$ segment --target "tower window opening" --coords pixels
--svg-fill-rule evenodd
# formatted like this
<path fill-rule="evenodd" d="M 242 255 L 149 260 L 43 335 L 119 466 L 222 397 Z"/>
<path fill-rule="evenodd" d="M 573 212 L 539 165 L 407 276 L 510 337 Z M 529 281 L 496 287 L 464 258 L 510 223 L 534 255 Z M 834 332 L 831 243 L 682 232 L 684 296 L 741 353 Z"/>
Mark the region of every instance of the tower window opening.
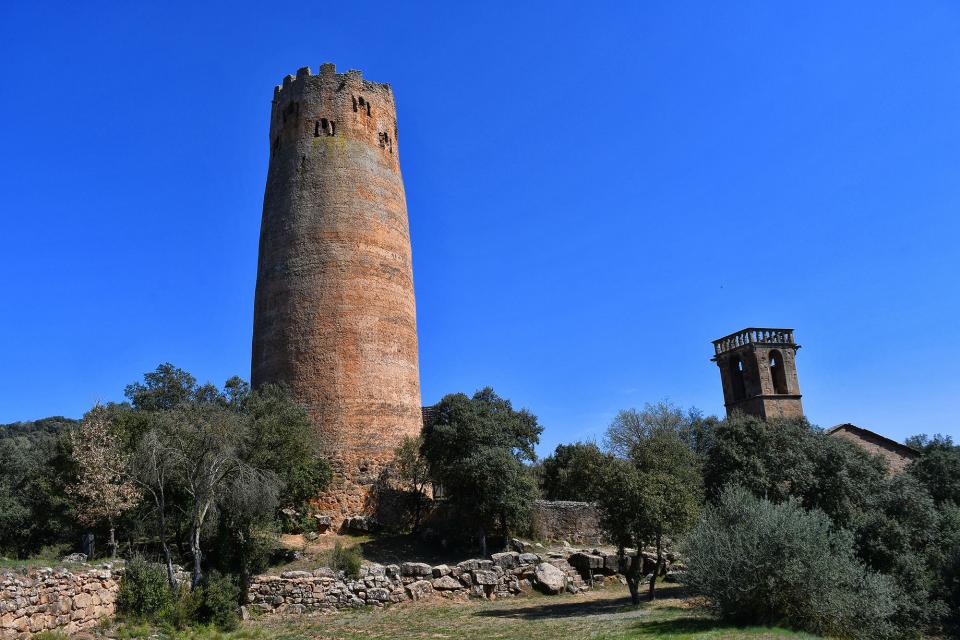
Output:
<path fill-rule="evenodd" d="M 769 368 L 774 391 L 777 394 L 788 394 L 783 358 L 781 352 L 777 350 L 772 350 L 769 355 Z"/>
<path fill-rule="evenodd" d="M 733 401 L 737 402 L 745 399 L 746 393 L 744 379 L 744 363 L 739 357 L 735 357 L 730 360 L 728 365 L 733 397 Z"/>
<path fill-rule="evenodd" d="M 354 112 L 357 112 L 358 110 L 357 98 L 355 96 L 351 96 L 352 102 L 352 107 Z"/>
<path fill-rule="evenodd" d="M 371 116 L 371 107 L 369 102 L 366 103 L 366 107 L 367 115 L 370 116 Z"/>
<path fill-rule="evenodd" d="M 316 124 L 314 133 L 315 137 L 319 137 L 321 130 L 326 136 L 331 136 L 335 135 L 335 122 L 322 117 L 321 120 Z"/>
<path fill-rule="evenodd" d="M 361 107 L 365 106 L 365 101 L 363 97 L 361 97 L 363 96 L 359 97 L 358 102 Z"/>

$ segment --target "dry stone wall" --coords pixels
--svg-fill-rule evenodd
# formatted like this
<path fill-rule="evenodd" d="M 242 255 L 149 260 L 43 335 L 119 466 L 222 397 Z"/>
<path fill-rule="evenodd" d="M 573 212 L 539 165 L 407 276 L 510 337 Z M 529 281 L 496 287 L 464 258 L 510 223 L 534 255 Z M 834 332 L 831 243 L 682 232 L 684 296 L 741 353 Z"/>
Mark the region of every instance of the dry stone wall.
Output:
<path fill-rule="evenodd" d="M 47 569 L 29 571 L 26 575 L 9 572 L 0 572 L 0 640 L 27 638 L 36 633 L 46 630 L 54 630 L 70 634 L 92 627 L 102 619 L 111 616 L 115 611 L 116 596 L 119 589 L 119 577 L 109 569 L 90 569 L 74 573 L 66 569 Z"/>
<path fill-rule="evenodd" d="M 590 588 L 590 583 L 567 560 L 564 554 L 536 554 L 511 551 L 492 555 L 489 559 L 470 559 L 454 565 L 436 565 L 414 562 L 387 565 L 373 564 L 362 567 L 358 578 L 353 579 L 327 568 L 310 571 L 289 571 L 277 576 L 259 576 L 254 579 L 248 593 L 248 606 L 265 613 L 296 613 L 323 612 L 367 606 L 378 606 L 435 597 L 451 599 L 483 598 L 492 599 L 511 597 L 534 588 L 550 593 L 568 592 L 576 593 Z"/>

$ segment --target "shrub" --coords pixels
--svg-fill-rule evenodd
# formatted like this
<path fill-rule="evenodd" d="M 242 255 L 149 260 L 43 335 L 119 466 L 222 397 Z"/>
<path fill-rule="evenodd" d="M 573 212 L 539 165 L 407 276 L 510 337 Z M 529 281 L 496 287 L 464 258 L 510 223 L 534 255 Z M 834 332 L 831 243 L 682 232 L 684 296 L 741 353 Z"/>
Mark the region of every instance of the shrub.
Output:
<path fill-rule="evenodd" d="M 329 551 L 326 559 L 329 566 L 335 571 L 344 571 L 347 577 L 354 578 L 359 577 L 360 569 L 362 562 L 362 555 L 359 547 L 344 547 L 340 542 L 336 542 L 334 548 Z"/>
<path fill-rule="evenodd" d="M 717 505 L 708 509 L 686 543 L 688 570 L 685 580 L 693 589 L 708 597 L 724 619 L 741 624 L 784 624 L 816 633 L 845 638 L 882 638 L 899 636 L 898 631 L 890 621 L 897 609 L 898 591 L 888 577 L 868 571 L 854 556 L 852 535 L 836 528 L 822 511 L 805 511 L 794 498 L 780 504 L 757 498 L 741 487 L 727 488 L 720 496 Z"/>
<path fill-rule="evenodd" d="M 200 621 L 213 625 L 224 631 L 229 631 L 237 628 L 239 621 L 237 613 L 240 595 L 240 589 L 232 578 L 212 573 L 207 579 L 202 588 L 203 601 L 197 616 Z"/>
<path fill-rule="evenodd" d="M 138 617 L 151 617 L 168 610 L 173 604 L 174 599 L 169 586 L 165 569 L 160 565 L 147 562 L 141 558 L 134 558 L 127 562 L 121 581 L 117 602 L 119 612 Z"/>
<path fill-rule="evenodd" d="M 198 590 L 191 590 L 188 584 L 181 584 L 175 598 L 171 597 L 170 603 L 152 619 L 153 620 L 178 630 L 186 629 L 198 620 L 198 612 L 203 604 L 203 593 Z"/>

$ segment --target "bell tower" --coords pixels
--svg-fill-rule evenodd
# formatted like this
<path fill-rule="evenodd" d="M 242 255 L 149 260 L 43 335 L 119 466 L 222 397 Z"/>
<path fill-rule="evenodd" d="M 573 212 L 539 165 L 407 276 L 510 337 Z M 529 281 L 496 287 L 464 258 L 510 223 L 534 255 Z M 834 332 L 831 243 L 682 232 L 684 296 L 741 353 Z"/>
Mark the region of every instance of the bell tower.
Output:
<path fill-rule="evenodd" d="M 803 412 L 795 360 L 796 352 L 801 346 L 795 343 L 792 329 L 763 328 L 748 328 L 714 341 L 715 354 L 711 361 L 716 362 L 720 370 L 727 416 L 738 411 L 765 419 L 776 417 L 801 417 Z"/>

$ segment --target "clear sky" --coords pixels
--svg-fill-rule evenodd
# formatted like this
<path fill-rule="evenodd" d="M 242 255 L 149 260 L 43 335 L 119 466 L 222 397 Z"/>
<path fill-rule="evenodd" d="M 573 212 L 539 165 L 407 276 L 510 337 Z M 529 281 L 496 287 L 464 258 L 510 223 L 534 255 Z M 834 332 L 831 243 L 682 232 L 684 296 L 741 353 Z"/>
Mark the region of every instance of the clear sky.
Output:
<path fill-rule="evenodd" d="M 267 129 L 273 86 L 299 67 L 330 61 L 394 86 L 399 111 L 400 151 L 411 224 L 424 403 L 487 385 L 538 414 L 546 428 L 541 449 L 601 434 L 617 410 L 664 398 L 718 415 L 724 408 L 710 341 L 746 326 L 794 327 L 799 344 L 798 367 L 806 414 L 818 425 L 854 422 L 898 439 L 920 431 L 960 435 L 960 248 L 960 5 L 955 2 L 671 2 L 419 3 L 362 1 L 345 3 L 3 2 L 0 6 L 0 268 L 0 423 L 59 414 L 77 417 L 97 400 L 120 400 L 124 386 L 166 360 L 217 383 L 236 373 L 248 378 L 258 232 L 268 156 Z"/>

